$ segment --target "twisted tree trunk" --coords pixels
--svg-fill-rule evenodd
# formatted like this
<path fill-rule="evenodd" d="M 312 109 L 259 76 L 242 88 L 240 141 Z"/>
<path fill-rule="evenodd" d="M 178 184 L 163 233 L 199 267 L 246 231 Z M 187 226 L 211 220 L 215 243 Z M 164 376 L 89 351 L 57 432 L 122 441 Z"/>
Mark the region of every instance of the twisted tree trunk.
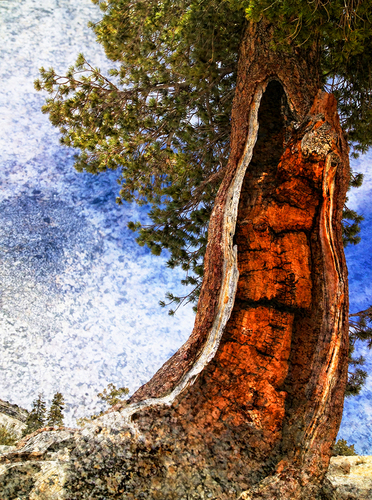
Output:
<path fill-rule="evenodd" d="M 316 47 L 304 55 L 292 48 L 285 53 L 271 50 L 272 31 L 268 24 L 262 22 L 248 27 L 241 46 L 237 87 L 232 116 L 231 154 L 226 175 L 218 195 L 210 224 L 204 279 L 194 330 L 188 341 L 131 400 L 147 409 L 135 414 L 139 426 L 159 428 L 169 417 L 174 431 L 179 426 L 186 441 L 209 463 L 206 467 L 219 483 L 215 498 L 231 498 L 229 490 L 249 489 L 243 498 L 315 498 L 327 468 L 341 419 L 347 371 L 347 327 L 348 307 L 347 274 L 341 238 L 341 218 L 349 177 L 347 145 L 339 123 L 335 98 L 319 90 L 319 58 Z M 159 401 L 170 403 L 172 409 L 159 410 Z M 187 466 L 178 464 L 177 471 Z"/>
<path fill-rule="evenodd" d="M 287 52 L 273 51 L 270 45 L 272 34 L 270 26 L 262 22 L 248 27 L 241 46 L 237 87 L 232 116 L 231 155 L 210 222 L 204 279 L 194 329 L 189 339 L 149 382 L 136 392 L 126 407 L 118 406 L 76 436 L 66 474 L 65 498 L 186 499 L 314 499 L 318 497 L 341 419 L 347 371 L 347 319 L 348 309 L 346 271 L 341 235 L 341 216 L 349 179 L 348 148 L 338 121 L 335 98 L 319 90 L 317 49 L 302 54 L 289 47 Z"/>

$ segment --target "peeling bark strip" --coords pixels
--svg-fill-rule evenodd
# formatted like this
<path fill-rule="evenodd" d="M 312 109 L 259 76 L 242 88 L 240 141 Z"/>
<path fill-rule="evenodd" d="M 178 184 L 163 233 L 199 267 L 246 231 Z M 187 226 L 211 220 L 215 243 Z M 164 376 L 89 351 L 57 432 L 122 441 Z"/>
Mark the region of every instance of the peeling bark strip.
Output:
<path fill-rule="evenodd" d="M 189 339 L 152 379 L 135 393 L 126 408 L 119 405 L 75 436 L 69 461 L 65 465 L 65 498 L 109 498 L 167 500 L 196 499 L 252 499 L 317 500 L 341 419 L 347 372 L 347 275 L 341 236 L 341 217 L 349 178 L 347 145 L 338 121 L 336 103 L 333 96 L 317 91 L 316 52 L 305 54 L 272 52 L 270 48 L 271 28 L 261 23 L 249 27 L 242 44 L 237 88 L 232 117 L 231 155 L 210 222 L 204 279 L 194 329 Z"/>

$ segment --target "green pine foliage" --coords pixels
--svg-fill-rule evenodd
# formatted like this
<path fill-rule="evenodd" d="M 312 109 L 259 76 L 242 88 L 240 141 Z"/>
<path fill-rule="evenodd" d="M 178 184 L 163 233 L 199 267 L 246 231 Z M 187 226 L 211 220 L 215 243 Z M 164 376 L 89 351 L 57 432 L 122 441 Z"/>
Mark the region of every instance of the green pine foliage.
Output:
<path fill-rule="evenodd" d="M 17 435 L 14 431 L 10 425 L 0 425 L 0 445 L 11 446 L 15 445 L 17 443 L 18 439 Z"/>
<path fill-rule="evenodd" d="M 349 244 L 358 244 L 360 241 L 360 237 L 358 236 L 360 232 L 360 224 L 364 219 L 364 217 L 360 215 L 355 211 L 348 208 L 346 204 L 345 204 L 343 212 L 343 242 L 345 247 Z M 357 188 L 361 186 L 363 181 L 363 174 L 351 172 L 350 183 L 349 188 Z M 348 199 L 346 199 L 347 204 Z"/>
<path fill-rule="evenodd" d="M 110 169 L 120 169 L 120 190 L 117 202 L 132 201 L 151 205 L 149 214 L 152 224 L 145 226 L 132 222 L 129 227 L 138 232 L 138 243 L 149 247 L 153 254 L 159 255 L 164 248 L 170 252 L 169 267 L 181 266 L 186 273 L 183 284 L 195 286 L 195 290 L 187 297 L 187 301 L 197 301 L 203 270 L 202 264 L 207 240 L 207 230 L 214 199 L 221 180 L 221 171 L 226 164 L 229 150 L 230 114 L 236 78 L 236 65 L 238 45 L 245 20 L 243 11 L 227 16 L 224 4 L 216 10 L 214 2 L 204 3 L 201 9 L 196 2 L 170 1 L 161 2 L 142 2 L 114 1 L 109 3 L 97 2 L 106 13 L 101 22 L 93 28 L 108 57 L 118 63 L 119 69 L 113 69 L 108 80 L 80 54 L 74 67 L 70 68 L 65 77 L 57 76 L 54 71 L 41 69 L 41 80 L 36 82 L 36 88 L 47 90 L 54 95 L 42 109 L 62 132 L 62 143 L 81 150 L 75 165 L 77 169 L 95 173 Z"/>
<path fill-rule="evenodd" d="M 129 393 L 129 389 L 124 387 L 118 388 L 113 384 L 109 383 L 107 387 L 102 392 L 97 395 L 100 399 L 111 407 L 118 403 L 125 403 L 125 400 L 122 398 Z"/>
<path fill-rule="evenodd" d="M 353 356 L 356 344 L 359 341 L 367 342 L 368 349 L 372 349 L 372 306 L 365 310 L 350 315 L 349 324 L 349 339 L 350 343 L 349 354 L 349 368 L 348 381 L 346 389 L 346 396 L 354 396 L 359 394 L 361 389 L 363 386 L 367 377 L 367 372 L 360 367 L 364 365 L 366 359 L 362 356 L 358 357 Z"/>
<path fill-rule="evenodd" d="M 46 405 L 44 399 L 43 393 L 40 393 L 37 398 L 33 401 L 31 410 L 26 420 L 26 427 L 23 432 L 23 436 L 27 435 L 32 433 L 38 429 L 44 427 L 46 421 L 45 417 L 46 409 Z"/>
<path fill-rule="evenodd" d="M 345 247 L 349 244 L 357 245 L 360 241 L 360 235 L 359 237 L 360 229 L 360 224 L 364 219 L 364 217 L 360 215 L 355 211 L 350 209 L 345 205 L 343 211 L 343 242 Z"/>
<path fill-rule="evenodd" d="M 59 392 L 54 394 L 48 414 L 47 419 L 47 426 L 63 426 L 63 419 L 64 399 L 63 395 Z"/>
<path fill-rule="evenodd" d="M 354 449 L 354 445 L 348 445 L 346 440 L 342 439 L 339 439 L 335 444 L 332 451 L 332 456 L 356 456 L 357 454 Z"/>
<path fill-rule="evenodd" d="M 59 75 L 52 69 L 41 68 L 41 78 L 34 83 L 37 90 L 45 90 L 51 94 L 42 110 L 61 131 L 61 143 L 78 149 L 75 168 L 96 174 L 109 169 L 120 170 L 118 204 L 126 200 L 148 205 L 151 224 L 143 225 L 134 221 L 128 225 L 137 235 L 137 242 L 150 248 L 153 254 L 158 255 L 165 249 L 169 252 L 168 267 L 173 268 L 179 266 L 186 272 L 182 284 L 193 286 L 191 292 L 182 297 L 167 296 L 168 303 L 196 302 L 199 296 L 209 220 L 215 197 L 223 175 L 229 153 L 230 117 L 236 82 L 239 44 L 247 19 L 255 21 L 264 16 L 273 22 L 276 28 L 274 43 L 283 48 L 289 43 L 305 49 L 318 40 L 321 57 L 320 61 L 324 87 L 336 94 L 343 126 L 355 153 L 366 151 L 372 144 L 372 101 L 371 86 L 372 23 L 368 11 L 368 2 L 344 0 L 307 1 L 299 0 L 227 0 L 223 2 L 215 0 L 93 0 L 104 13 L 102 20 L 91 26 L 114 67 L 108 76 L 104 75 L 80 54 L 75 64 L 63 75 Z M 357 243 L 361 217 L 345 207 L 344 220 L 344 243 Z"/>
<path fill-rule="evenodd" d="M 102 393 L 97 394 L 98 398 L 103 402 L 110 407 L 114 406 L 118 403 L 125 405 L 127 400 L 123 399 L 129 392 L 129 389 L 125 387 L 117 388 L 113 383 L 109 383 L 107 387 L 103 389 Z M 77 425 L 82 427 L 86 424 L 96 419 L 101 416 L 105 413 L 106 409 L 98 413 L 90 416 L 77 419 Z"/>

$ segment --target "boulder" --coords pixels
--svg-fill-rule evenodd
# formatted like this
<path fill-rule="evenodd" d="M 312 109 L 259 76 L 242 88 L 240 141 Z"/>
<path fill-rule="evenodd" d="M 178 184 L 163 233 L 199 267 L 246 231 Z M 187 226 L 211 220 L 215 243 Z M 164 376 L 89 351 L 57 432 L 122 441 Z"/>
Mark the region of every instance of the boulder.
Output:
<path fill-rule="evenodd" d="M 372 500 L 372 456 L 338 456 L 332 458 L 325 480 L 324 489 L 328 494 L 327 500 Z"/>
<path fill-rule="evenodd" d="M 62 500 L 72 498 L 71 493 L 65 486 L 70 469 L 72 455 L 77 456 L 76 451 L 84 443 L 87 451 L 95 454 L 95 463 L 91 470 L 84 470 L 83 474 L 90 474 L 92 482 L 96 481 L 98 488 L 94 496 L 89 496 L 91 500 L 100 498 L 99 491 L 100 475 L 111 476 L 112 498 L 132 498 L 130 492 L 119 497 L 115 496 L 116 485 L 120 482 L 119 474 L 111 475 L 112 455 L 108 460 L 104 444 L 108 442 L 114 443 L 114 435 L 118 436 L 116 441 L 125 440 L 125 436 L 111 429 L 105 429 L 95 426 L 90 426 L 83 430 L 60 428 L 46 428 L 36 432 L 23 441 L 16 447 L 0 447 L 0 496 L 1 500 L 25 499 L 30 500 Z M 332 458 L 330 464 L 323 487 L 323 500 L 372 500 L 372 456 L 338 456 Z M 255 500 L 252 496 L 243 493 L 239 498 L 246 500 Z M 142 469 L 143 465 L 140 455 L 136 461 L 138 470 Z M 231 492 L 231 499 L 235 500 L 238 496 Z M 121 474 L 125 477 L 129 473 L 123 469 Z M 80 465 L 83 465 L 83 458 L 80 454 Z M 197 495 L 191 498 L 204 498 L 193 492 Z M 145 475 L 152 471 L 141 471 Z M 97 452 L 99 445 L 101 445 L 100 453 Z"/>
<path fill-rule="evenodd" d="M 64 488 L 66 469 L 66 463 L 69 459 L 69 452 L 73 445 L 74 429 L 46 427 L 37 431 L 20 441 L 16 447 L 6 447 L 8 450 L 0 450 L 0 496 L 1 500 L 25 499 L 30 500 L 61 500 L 66 498 Z"/>

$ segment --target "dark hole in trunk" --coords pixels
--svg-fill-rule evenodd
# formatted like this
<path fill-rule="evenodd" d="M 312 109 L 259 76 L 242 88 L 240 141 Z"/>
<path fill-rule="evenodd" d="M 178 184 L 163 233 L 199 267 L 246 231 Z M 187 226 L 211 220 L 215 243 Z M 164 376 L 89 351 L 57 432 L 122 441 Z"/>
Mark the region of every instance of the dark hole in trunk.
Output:
<path fill-rule="evenodd" d="M 277 81 L 271 81 L 268 85 L 261 101 L 258 116 L 259 127 L 257 141 L 254 149 L 253 156 L 249 169 L 254 168 L 261 167 L 261 172 L 271 168 L 275 168 L 279 161 L 283 151 L 284 141 L 284 115 L 286 108 L 286 97 L 282 85 Z"/>
<path fill-rule="evenodd" d="M 239 202 L 235 240 L 238 247 L 238 261 L 239 277 L 234 306 L 222 338 L 217 355 L 204 372 L 205 387 L 209 386 L 210 377 L 218 377 L 219 397 L 225 401 L 221 405 L 231 421 L 235 418 L 237 428 L 245 441 L 245 451 L 249 456 L 251 472 L 257 466 L 262 472 L 263 459 L 269 471 L 277 462 L 270 455 L 280 441 L 285 408 L 285 395 L 279 390 L 287 372 L 287 360 L 289 355 L 293 320 L 294 288 L 294 278 L 288 270 L 278 269 L 278 262 L 285 250 L 281 235 L 276 234 L 268 219 L 274 219 L 272 212 L 281 204 L 276 201 L 275 196 L 279 181 L 278 166 L 285 147 L 288 117 L 286 96 L 282 85 L 277 81 L 271 81 L 262 97 L 258 114 L 259 130 L 251 161 L 244 178 Z"/>
<path fill-rule="evenodd" d="M 241 191 L 238 211 L 237 226 L 234 241 L 238 246 L 238 264 L 248 258 L 243 255 L 249 250 L 249 241 L 245 227 L 260 208 L 262 211 L 272 197 L 272 193 L 276 185 L 277 167 L 284 149 L 288 136 L 289 124 L 291 119 L 286 97 L 284 90 L 280 82 L 273 80 L 268 85 L 262 97 L 258 114 L 259 127 L 257 140 L 253 152 L 252 159 L 247 169 Z M 237 300 L 241 299 L 238 289 Z M 264 222 L 261 229 L 266 230 Z"/>

